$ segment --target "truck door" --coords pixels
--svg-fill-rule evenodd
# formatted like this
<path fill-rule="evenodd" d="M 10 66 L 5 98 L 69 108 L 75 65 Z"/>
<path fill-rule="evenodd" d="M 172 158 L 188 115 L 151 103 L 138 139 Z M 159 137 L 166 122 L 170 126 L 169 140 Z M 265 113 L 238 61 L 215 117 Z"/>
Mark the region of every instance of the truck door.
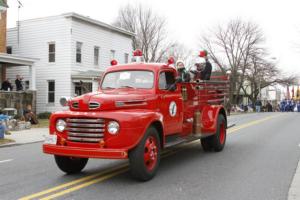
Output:
<path fill-rule="evenodd" d="M 159 77 L 158 83 L 159 101 L 159 105 L 160 110 L 164 117 L 163 119 L 164 123 L 165 134 L 170 135 L 168 134 L 180 133 L 182 132 L 183 114 L 182 110 L 183 108 L 182 96 L 179 88 L 178 87 L 173 91 L 169 90 L 169 87 L 175 83 L 175 71 L 171 70 L 165 70 L 160 72 Z"/>

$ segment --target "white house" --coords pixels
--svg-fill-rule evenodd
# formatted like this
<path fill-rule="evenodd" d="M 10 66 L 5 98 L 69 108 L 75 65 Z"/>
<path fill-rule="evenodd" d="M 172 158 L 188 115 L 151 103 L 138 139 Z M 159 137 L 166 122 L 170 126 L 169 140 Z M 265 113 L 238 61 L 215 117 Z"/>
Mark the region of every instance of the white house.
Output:
<path fill-rule="evenodd" d="M 76 13 L 67 13 L 61 15 L 35 19 L 20 21 L 16 28 L 9 29 L 7 33 L 7 48 L 9 52 L 21 56 L 38 58 L 39 60 L 35 62 L 36 72 L 37 105 L 37 112 L 54 111 L 62 109 L 59 103 L 60 96 L 71 96 L 80 95 L 87 92 L 97 90 L 99 78 L 112 59 L 117 59 L 119 63 L 127 63 L 130 58 L 132 50 L 131 44 L 134 33 L 129 32 Z M 31 74 L 27 67 L 11 67 L 7 69 L 7 77 L 14 80 L 16 75 L 18 74 L 24 77 L 25 87 L 29 88 L 31 83 Z"/>
<path fill-rule="evenodd" d="M 282 100 L 283 99 L 282 96 L 283 94 L 280 88 L 282 87 L 278 85 L 277 85 L 268 86 L 262 89 L 261 90 L 261 100 L 264 102 L 270 101 L 271 102 L 275 104 L 276 104 Z"/>

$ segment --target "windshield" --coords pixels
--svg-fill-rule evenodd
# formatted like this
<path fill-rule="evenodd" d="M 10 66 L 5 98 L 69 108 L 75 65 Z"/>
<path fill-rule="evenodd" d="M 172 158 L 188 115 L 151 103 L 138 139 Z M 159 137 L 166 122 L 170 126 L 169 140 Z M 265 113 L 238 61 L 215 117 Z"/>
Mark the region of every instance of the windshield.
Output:
<path fill-rule="evenodd" d="M 103 80 L 101 88 L 104 89 L 129 88 L 134 88 L 149 89 L 153 87 L 154 81 L 154 73 L 150 71 L 116 71 L 118 72 L 113 72 L 106 74 Z"/>

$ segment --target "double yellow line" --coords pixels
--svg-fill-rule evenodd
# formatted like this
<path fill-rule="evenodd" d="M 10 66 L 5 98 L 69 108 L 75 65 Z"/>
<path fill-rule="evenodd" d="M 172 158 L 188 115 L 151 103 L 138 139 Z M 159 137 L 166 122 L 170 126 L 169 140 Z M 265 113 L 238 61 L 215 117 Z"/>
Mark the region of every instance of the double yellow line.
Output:
<path fill-rule="evenodd" d="M 19 200 L 28 200 L 40 197 L 47 194 L 64 189 L 71 186 L 84 182 L 86 183 L 82 184 L 76 186 L 72 188 L 70 188 L 54 194 L 43 198 L 41 199 L 52 199 L 56 197 L 61 196 L 65 194 L 79 189 L 90 185 L 107 179 L 121 173 L 125 172 L 128 168 L 128 164 L 126 163 L 113 168 L 107 169 L 95 174 L 78 179 L 58 186 L 39 192 L 25 197 L 20 198 Z M 77 189 L 73 189 L 73 188 L 75 188 Z"/>
<path fill-rule="evenodd" d="M 124 163 L 122 164 L 117 166 L 113 168 L 107 169 L 89 176 L 84 177 L 64 184 L 45 190 L 31 195 L 20 198 L 19 200 L 29 200 L 41 197 L 47 194 L 53 193 L 53 192 L 61 190 L 63 191 L 61 191 L 45 197 L 39 199 L 42 200 L 49 200 L 80 189 L 108 179 L 120 174 L 121 174 L 129 170 L 129 165 L 128 163 Z M 180 149 L 164 151 L 161 156 L 161 158 L 163 158 L 169 156 L 178 152 L 183 149 L 183 147 L 187 145 L 182 145 Z M 81 183 L 83 184 L 78 184 Z M 72 186 L 75 185 L 77 186 Z"/>
<path fill-rule="evenodd" d="M 29 200 L 38 198 L 42 200 L 49 200 L 75 191 L 103 181 L 123 173 L 129 170 L 129 166 L 127 162 L 117 166 L 109 169 L 104 170 L 100 172 L 63 184 L 57 186 L 31 195 L 20 198 L 19 200 Z M 279 115 L 269 116 L 267 117 L 234 127 L 228 130 L 227 133 L 229 134 L 248 127 L 261 123 L 276 117 L 281 116 L 281 114 Z M 162 153 L 162 158 L 169 156 L 183 150 L 184 146 L 191 145 L 193 142 L 194 144 L 199 141 L 195 141 L 190 143 L 180 146 L 180 148 L 167 150 Z"/>

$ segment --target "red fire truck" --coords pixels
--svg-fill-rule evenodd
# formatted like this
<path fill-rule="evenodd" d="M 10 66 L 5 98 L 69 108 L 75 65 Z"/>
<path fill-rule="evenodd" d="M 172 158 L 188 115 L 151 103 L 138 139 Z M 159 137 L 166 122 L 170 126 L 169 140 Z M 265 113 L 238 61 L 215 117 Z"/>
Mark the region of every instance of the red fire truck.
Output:
<path fill-rule="evenodd" d="M 227 77 L 213 77 L 208 81 L 199 80 L 187 82 L 182 82 L 178 76 L 176 69 L 172 65 L 172 58 L 167 64 L 158 64 L 138 62 L 129 64 L 119 65 L 114 61 L 104 74 L 97 92 L 90 93 L 70 99 L 62 98 L 60 103 L 69 107 L 68 111 L 55 112 L 51 115 L 49 128 L 50 134 L 46 139 L 43 145 L 43 153 L 53 154 L 57 165 L 63 171 L 68 174 L 80 172 L 85 166 L 89 158 L 120 159 L 129 159 L 130 171 L 133 177 L 143 181 L 150 180 L 156 173 L 159 165 L 162 150 L 172 146 L 200 139 L 203 150 L 219 152 L 223 150 L 226 140 L 227 118 L 223 103 L 227 95 L 228 85 Z"/>

